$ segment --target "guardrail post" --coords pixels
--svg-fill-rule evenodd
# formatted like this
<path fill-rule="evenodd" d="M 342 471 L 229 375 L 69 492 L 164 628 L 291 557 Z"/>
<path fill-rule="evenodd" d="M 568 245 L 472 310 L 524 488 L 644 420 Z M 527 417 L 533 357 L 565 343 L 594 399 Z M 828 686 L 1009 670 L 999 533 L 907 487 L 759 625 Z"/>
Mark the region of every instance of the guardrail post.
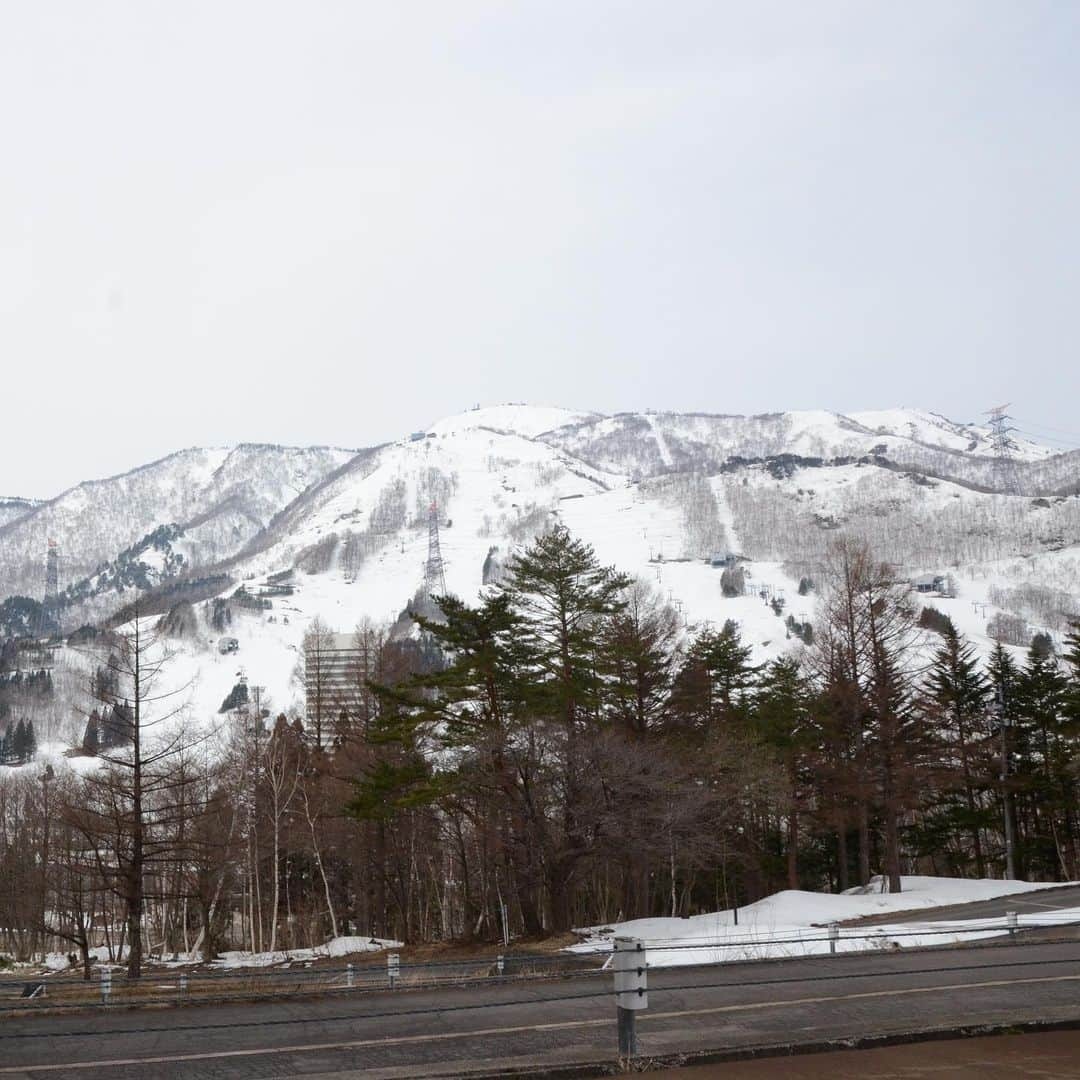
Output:
<path fill-rule="evenodd" d="M 648 1008 L 647 985 L 647 957 L 644 942 L 637 938 L 619 937 L 614 940 L 613 964 L 618 1026 L 619 1058 L 624 1059 L 636 1056 L 638 1052 L 636 1033 L 636 1011 Z"/>
<path fill-rule="evenodd" d="M 181 973 L 179 977 L 179 992 L 181 996 L 186 996 L 188 992 L 188 975 L 185 973 Z"/>
<path fill-rule="evenodd" d="M 1015 937 L 1018 925 L 1018 916 L 1016 911 L 1006 911 L 1006 921 L 1010 936 Z"/>
<path fill-rule="evenodd" d="M 400 957 L 397 952 L 387 954 L 387 969 L 388 981 L 390 989 L 394 989 L 397 983 L 400 972 Z"/>
<path fill-rule="evenodd" d="M 502 976 L 504 973 L 504 956 L 501 954 L 497 956 L 496 963 L 496 971 L 498 976 Z"/>
<path fill-rule="evenodd" d="M 839 925 L 835 922 L 828 923 L 829 953 L 835 955 L 837 948 L 837 943 L 839 939 Z"/>
<path fill-rule="evenodd" d="M 103 968 L 101 972 L 101 1002 L 105 1005 L 109 1004 L 112 988 L 111 984 L 112 976 L 111 970 L 107 968 Z"/>
<path fill-rule="evenodd" d="M 354 964 L 348 963 L 346 969 L 346 984 L 347 988 L 354 988 Z"/>

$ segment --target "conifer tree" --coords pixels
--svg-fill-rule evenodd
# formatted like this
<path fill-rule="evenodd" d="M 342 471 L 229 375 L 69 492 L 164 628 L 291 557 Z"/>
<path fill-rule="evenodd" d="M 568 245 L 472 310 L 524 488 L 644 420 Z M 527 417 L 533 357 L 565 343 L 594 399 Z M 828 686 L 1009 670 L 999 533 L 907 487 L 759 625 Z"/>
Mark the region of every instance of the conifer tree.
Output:
<path fill-rule="evenodd" d="M 679 627 L 676 612 L 652 594 L 648 586 L 640 582 L 628 589 L 625 610 L 608 620 L 602 642 L 605 668 L 610 686 L 609 704 L 612 719 L 624 730 L 635 735 L 644 735 L 662 725 L 669 711 L 669 699 L 678 652 Z"/>
<path fill-rule="evenodd" d="M 688 647 L 685 661 L 678 675 L 674 691 L 676 708 L 683 724 L 689 723 L 703 734 L 718 725 L 745 726 L 749 716 L 751 699 L 759 671 L 750 661 L 753 648 L 743 643 L 736 624 L 729 619 L 718 633 L 709 627 L 699 633 Z"/>
<path fill-rule="evenodd" d="M 87 756 L 97 756 L 100 748 L 100 717 L 96 709 L 89 714 L 84 732 L 82 743 L 82 753 Z"/>
<path fill-rule="evenodd" d="M 1063 659 L 1066 675 L 1066 685 L 1063 704 L 1063 709 L 1071 724 L 1080 726 L 1080 622 L 1073 622 L 1064 646 Z"/>
<path fill-rule="evenodd" d="M 1016 839 L 1017 874 L 1022 880 L 1026 875 L 1026 852 L 1019 830 L 1020 817 L 1016 809 L 1030 764 L 1027 733 L 1020 725 L 1017 707 L 1020 672 L 1015 661 L 1002 642 L 996 642 L 987 667 L 993 715 L 998 728 L 990 734 L 1000 740 L 999 783 L 1003 822 Z"/>
<path fill-rule="evenodd" d="M 599 729 L 606 681 L 598 650 L 605 621 L 625 611 L 625 593 L 631 578 L 599 563 L 591 546 L 572 537 L 567 529 L 559 525 L 509 561 L 500 590 L 506 594 L 519 622 L 515 637 L 525 705 L 535 717 L 552 724 L 549 751 L 558 808 L 549 822 L 550 848 L 544 867 L 552 926 L 560 931 L 569 929 L 575 876 L 589 846 L 583 811 L 586 798 L 588 762 L 586 742 Z"/>
<path fill-rule="evenodd" d="M 988 694 L 987 678 L 980 672 L 975 648 L 959 634 L 951 620 L 947 619 L 940 632 L 943 640 L 934 653 L 924 692 L 926 708 L 949 772 L 956 782 L 945 781 L 940 803 L 930 814 L 936 833 L 946 835 L 955 840 L 962 833 L 967 833 L 977 876 L 981 878 L 986 875 L 984 832 L 992 825 L 993 812 L 984 799 L 993 777 L 986 710 Z M 962 842 L 957 847 L 966 852 L 967 845 Z M 959 803 L 953 794 L 959 791 Z"/>
<path fill-rule="evenodd" d="M 524 662 L 533 669 L 531 706 L 543 715 L 561 723 L 572 742 L 581 727 L 599 718 L 604 680 L 596 665 L 597 632 L 604 620 L 625 610 L 624 592 L 632 579 L 599 563 L 591 546 L 574 538 L 561 526 L 538 538 L 532 546 L 511 559 L 501 586 L 519 619 L 518 642 Z"/>
<path fill-rule="evenodd" d="M 1059 872 L 1069 879 L 1074 878 L 1078 868 L 1077 849 L 1076 784 L 1070 766 L 1073 754 L 1073 732 L 1067 718 L 1065 707 L 1067 685 L 1054 657 L 1034 644 L 1029 650 L 1026 664 L 1018 679 L 1016 692 L 1021 746 L 1026 748 L 1026 809 L 1029 855 L 1038 865 L 1038 872 L 1052 878 Z"/>
<path fill-rule="evenodd" d="M 791 890 L 799 888 L 798 859 L 800 814 L 807 804 L 810 785 L 806 757 L 816 737 L 810 722 L 810 689 L 798 663 L 790 657 L 782 657 L 763 668 L 754 702 L 753 722 L 757 734 L 776 755 L 782 766 L 788 785 L 789 805 L 786 809 L 785 853 L 787 885 Z"/>
<path fill-rule="evenodd" d="M 922 714 L 913 704 L 911 671 L 906 668 L 906 654 L 911 647 L 914 618 L 893 589 L 887 577 L 867 598 L 870 660 L 870 677 L 867 688 L 871 772 L 877 780 L 884 838 L 884 869 L 889 881 L 889 892 L 900 892 L 902 887 L 900 859 L 900 822 L 905 811 L 918 803 L 921 796 L 920 777 L 928 757 L 927 733 Z"/>
<path fill-rule="evenodd" d="M 10 751 L 12 764 L 20 765 L 25 763 L 27 759 L 27 735 L 25 721 L 20 718 L 17 723 L 11 740 Z"/>

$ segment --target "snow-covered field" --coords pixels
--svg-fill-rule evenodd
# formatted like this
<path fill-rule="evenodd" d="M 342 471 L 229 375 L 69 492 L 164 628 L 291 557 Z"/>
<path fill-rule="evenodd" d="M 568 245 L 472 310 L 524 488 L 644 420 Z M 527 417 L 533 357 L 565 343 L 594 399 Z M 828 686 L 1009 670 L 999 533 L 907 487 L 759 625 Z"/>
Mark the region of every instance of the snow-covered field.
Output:
<path fill-rule="evenodd" d="M 830 952 L 829 924 L 894 913 L 901 914 L 1052 888 L 1061 884 L 982 879 L 978 880 L 911 876 L 903 878 L 901 893 L 881 892 L 881 879 L 874 879 L 870 885 L 840 894 L 825 894 L 794 890 L 782 891 L 739 909 L 737 925 L 732 909 L 684 918 L 648 918 L 577 930 L 583 940 L 566 951 L 582 954 L 611 952 L 614 937 L 637 937 L 645 942 L 650 967 L 667 967 L 823 954 Z M 1002 918 L 958 921 L 926 922 L 913 917 L 882 925 L 841 927 L 836 951 L 856 951 L 946 944 L 1003 934 Z M 1040 915 L 1018 914 L 1018 927 L 1029 927 L 1080 920 L 1080 909 L 1066 909 Z"/>

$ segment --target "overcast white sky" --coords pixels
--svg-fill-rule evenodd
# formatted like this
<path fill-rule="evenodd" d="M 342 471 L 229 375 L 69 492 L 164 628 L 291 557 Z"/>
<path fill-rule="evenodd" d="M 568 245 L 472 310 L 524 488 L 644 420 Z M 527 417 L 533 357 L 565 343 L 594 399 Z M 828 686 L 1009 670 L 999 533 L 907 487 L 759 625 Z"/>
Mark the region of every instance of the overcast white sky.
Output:
<path fill-rule="evenodd" d="M 120 471 L 186 445 L 259 441 L 369 445 L 479 402 L 524 400 L 608 411 L 649 407 L 735 412 L 921 405 L 966 420 L 1005 400 L 1025 425 L 1041 424 L 1078 446 L 1080 283 L 1079 5 L 1070 0 L 785 2 L 546 0 L 106 2 L 0 3 L 0 494 L 50 495 L 78 480 Z"/>

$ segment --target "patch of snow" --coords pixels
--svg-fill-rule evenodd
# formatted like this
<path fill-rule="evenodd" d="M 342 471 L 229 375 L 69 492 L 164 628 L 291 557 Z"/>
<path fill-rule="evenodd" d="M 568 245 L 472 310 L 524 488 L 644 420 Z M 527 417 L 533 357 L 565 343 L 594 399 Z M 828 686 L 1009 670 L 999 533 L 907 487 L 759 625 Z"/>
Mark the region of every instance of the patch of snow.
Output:
<path fill-rule="evenodd" d="M 230 968 L 264 967 L 295 962 L 309 962 L 317 959 L 341 957 L 358 953 L 370 953 L 390 949 L 397 949 L 403 946 L 403 942 L 387 939 L 377 939 L 353 935 L 337 937 L 319 947 L 256 953 L 237 951 L 225 951 L 212 964 L 217 967 Z"/>
<path fill-rule="evenodd" d="M 46 955 L 43 961 L 36 961 L 30 966 L 50 972 L 57 972 L 76 969 L 81 971 L 81 955 L 73 945 L 70 954 L 76 957 L 73 965 L 69 962 L 69 953 L 60 952 L 51 952 Z M 94 947 L 89 950 L 91 961 L 95 963 L 107 963 L 109 959 L 109 953 L 107 945 Z"/>
<path fill-rule="evenodd" d="M 682 966 L 744 960 L 820 954 L 830 952 L 827 925 L 887 913 L 904 913 L 1058 887 L 1063 884 L 984 879 L 980 880 L 905 876 L 899 893 L 881 892 L 881 878 L 874 878 L 870 885 L 840 894 L 824 894 L 788 889 L 738 909 L 738 924 L 732 909 L 684 918 L 650 918 L 576 930 L 585 939 L 565 951 L 582 954 L 610 952 L 615 936 L 637 937 L 645 941 L 650 967 Z M 844 951 L 918 946 L 970 940 L 1002 933 L 1002 918 L 953 922 L 898 922 L 885 925 L 841 929 L 837 950 Z M 1020 927 L 1044 925 L 1050 912 L 1018 917 Z M 1053 912 L 1056 921 L 1067 921 L 1070 911 Z"/>

